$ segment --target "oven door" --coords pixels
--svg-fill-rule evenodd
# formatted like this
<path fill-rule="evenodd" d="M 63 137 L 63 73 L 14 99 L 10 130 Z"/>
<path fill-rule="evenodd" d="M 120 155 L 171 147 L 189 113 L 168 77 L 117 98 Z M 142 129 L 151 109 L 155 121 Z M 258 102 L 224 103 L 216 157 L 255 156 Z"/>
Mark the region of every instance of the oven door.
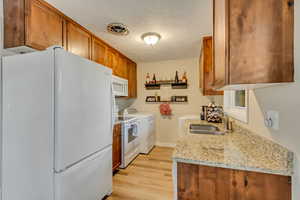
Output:
<path fill-rule="evenodd" d="M 122 163 L 121 168 L 125 168 L 139 153 L 139 149 L 138 132 L 138 127 L 137 123 L 128 123 L 130 124 L 125 124 L 123 137 L 123 141 L 122 147 L 123 145 L 122 159 Z"/>
<path fill-rule="evenodd" d="M 136 141 L 138 137 L 138 128 L 136 123 L 132 123 L 130 124 L 126 124 L 125 127 L 125 138 L 126 136 L 125 141 L 126 141 L 125 146 L 125 153 L 132 151 L 137 145 L 137 143 Z"/>

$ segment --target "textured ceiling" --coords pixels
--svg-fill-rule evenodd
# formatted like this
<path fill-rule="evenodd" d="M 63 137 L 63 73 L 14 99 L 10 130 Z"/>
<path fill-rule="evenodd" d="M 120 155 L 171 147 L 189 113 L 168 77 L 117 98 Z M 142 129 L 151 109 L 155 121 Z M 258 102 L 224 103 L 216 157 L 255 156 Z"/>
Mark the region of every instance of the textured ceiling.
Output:
<path fill-rule="evenodd" d="M 211 34 L 212 30 L 212 0 L 45 0 L 82 25 L 90 30 L 94 33 L 130 58 L 138 62 L 149 62 L 194 57 L 199 56 L 201 36 Z M 129 36 L 117 36 L 110 34 L 106 31 L 106 25 L 113 22 L 120 22 L 126 24 L 130 30 Z M 161 41 L 156 46 L 152 47 L 145 45 L 140 37 L 144 32 L 158 32 L 162 37 Z"/>

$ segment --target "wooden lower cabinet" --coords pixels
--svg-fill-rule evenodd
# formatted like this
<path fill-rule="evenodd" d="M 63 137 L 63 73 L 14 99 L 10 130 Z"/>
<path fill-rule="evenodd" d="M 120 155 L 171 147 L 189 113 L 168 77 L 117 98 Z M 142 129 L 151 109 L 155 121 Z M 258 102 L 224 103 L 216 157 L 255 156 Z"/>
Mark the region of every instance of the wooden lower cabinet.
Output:
<path fill-rule="evenodd" d="M 291 200 L 291 177 L 276 175 L 253 172 L 244 171 L 198 165 L 182 163 L 177 163 L 177 190 L 178 200 Z"/>
<path fill-rule="evenodd" d="M 119 167 L 121 164 L 121 153 L 122 149 L 121 142 L 121 128 L 122 128 L 121 124 L 116 124 L 114 127 L 113 135 L 113 139 L 112 154 L 113 154 L 112 157 L 113 162 L 112 164 L 113 168 L 112 170 L 114 171 L 119 168 Z"/>

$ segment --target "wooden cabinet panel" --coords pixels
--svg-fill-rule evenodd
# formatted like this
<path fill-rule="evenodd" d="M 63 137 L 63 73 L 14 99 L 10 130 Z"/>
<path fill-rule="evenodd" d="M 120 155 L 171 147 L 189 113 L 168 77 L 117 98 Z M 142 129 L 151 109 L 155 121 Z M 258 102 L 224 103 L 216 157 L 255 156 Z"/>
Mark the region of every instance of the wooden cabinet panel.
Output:
<path fill-rule="evenodd" d="M 128 82 L 128 97 L 131 98 L 137 98 L 137 67 L 136 63 L 133 62 L 129 60 L 127 62 L 127 66 Z"/>
<path fill-rule="evenodd" d="M 226 79 L 228 78 L 227 75 L 227 63 L 228 65 L 227 59 L 228 49 L 227 51 L 228 29 L 228 16 L 227 12 L 228 6 L 228 1 L 230 0 L 214 0 L 214 21 L 213 25 L 214 29 L 213 38 L 214 36 L 213 47 L 213 58 L 214 58 L 213 62 L 215 70 L 214 75 L 214 85 L 215 87 L 219 87 L 223 86 L 227 83 Z"/>
<path fill-rule="evenodd" d="M 85 58 L 90 59 L 91 57 L 91 35 L 79 26 L 70 22 L 68 22 L 67 25 L 67 50 L 75 54 Z"/>
<path fill-rule="evenodd" d="M 56 45 L 63 46 L 63 19 L 60 15 L 50 8 L 41 3 L 37 0 L 26 0 L 27 4 L 26 5 L 26 10 L 27 10 L 25 19 L 27 24 L 26 29 L 26 44 L 31 47 L 41 50 L 43 50 L 51 46 Z"/>
<path fill-rule="evenodd" d="M 230 68 L 230 72 L 236 72 L 230 74 L 230 83 L 234 84 L 247 83 L 262 83 L 285 82 L 293 82 L 293 22 L 293 6 L 289 6 L 290 0 L 284 0 L 280 1 L 274 0 L 263 1 L 259 0 L 251 1 L 251 3 L 238 0 L 230 0 L 230 10 L 229 17 L 230 28 L 229 33 L 234 39 L 229 39 L 230 60 L 229 64 Z M 240 20 L 243 17 L 242 25 Z"/>
<path fill-rule="evenodd" d="M 229 170 L 212 167 L 209 167 L 197 165 L 181 163 L 178 163 L 177 168 L 178 193 L 178 199 L 181 200 L 231 200 L 229 194 L 230 196 L 230 183 L 231 171 Z"/>
<path fill-rule="evenodd" d="M 17 47 L 25 45 L 25 5 L 24 0 L 16 0 L 12 2 L 11 0 L 3 0 L 3 4 L 4 26 L 4 48 L 10 48 Z"/>
<path fill-rule="evenodd" d="M 94 37 L 93 36 L 92 45 L 92 60 L 100 64 L 105 65 L 106 65 L 107 49 L 107 45 L 103 43 L 103 42 L 98 39 Z"/>
<path fill-rule="evenodd" d="M 212 42 L 213 40 L 211 36 L 209 36 L 203 38 L 202 47 L 202 54 L 200 58 L 201 82 L 202 80 L 201 86 L 203 95 L 205 96 L 210 95 L 223 95 L 223 91 L 218 91 L 214 90 L 214 85 L 213 87 L 214 81 L 214 77 L 213 58 L 213 44 Z"/>
<path fill-rule="evenodd" d="M 43 50 L 53 45 L 58 45 L 63 46 L 63 19 L 61 15 L 52 7 L 50 5 L 39 0 L 4 0 L 4 48 L 11 48 L 27 46 L 28 47 L 39 50 Z"/>
<path fill-rule="evenodd" d="M 113 167 L 113 171 L 115 171 L 121 164 L 121 150 L 122 152 L 121 143 L 121 124 L 117 124 L 114 126 L 113 135 L 113 142 L 112 153 L 113 153 L 112 157 L 113 161 L 112 165 Z"/>
<path fill-rule="evenodd" d="M 284 0 L 280 1 L 272 0 L 263 1 L 259 0 L 246 1 L 234 0 L 214 0 L 214 54 L 215 76 L 215 87 L 221 87 L 227 85 L 258 84 L 259 83 L 271 83 L 294 82 L 294 49 L 293 45 L 294 41 L 294 0 Z"/>
<path fill-rule="evenodd" d="M 127 79 L 128 78 L 127 71 L 127 58 L 126 58 L 121 55 L 118 56 L 118 60 L 119 60 L 117 65 L 115 69 L 114 67 L 114 71 L 115 75 L 119 76 L 119 77 Z"/>
<path fill-rule="evenodd" d="M 116 74 L 115 70 L 117 69 L 119 60 L 118 58 L 118 54 L 114 49 L 110 48 L 107 49 L 106 65 L 108 67 L 112 68 L 113 70 L 113 74 L 116 75 Z"/>
<path fill-rule="evenodd" d="M 291 200 L 291 177 L 261 173 L 235 170 L 190 164 L 182 163 L 178 163 L 177 168 L 178 194 L 178 199 L 183 200 L 284 200 Z"/>
<path fill-rule="evenodd" d="M 261 200 L 259 199 L 268 200 L 291 200 L 291 178 L 289 177 L 276 175 L 251 172 L 234 170 L 233 176 L 232 178 L 232 182 L 235 183 L 232 187 L 231 191 L 232 199 L 237 200 Z"/>

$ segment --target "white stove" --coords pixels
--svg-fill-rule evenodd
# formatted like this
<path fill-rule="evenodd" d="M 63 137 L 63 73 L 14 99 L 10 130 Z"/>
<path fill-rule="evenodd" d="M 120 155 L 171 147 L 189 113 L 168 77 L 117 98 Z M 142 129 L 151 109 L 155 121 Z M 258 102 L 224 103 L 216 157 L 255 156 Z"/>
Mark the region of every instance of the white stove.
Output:
<path fill-rule="evenodd" d="M 121 121 L 122 125 L 122 154 L 121 152 L 122 162 L 120 168 L 126 168 L 131 161 L 133 161 L 136 156 L 140 153 L 139 150 L 139 134 L 138 136 L 139 130 L 138 131 L 139 124 L 139 120 L 135 117 L 125 116 L 127 117 L 119 117 L 118 120 Z"/>

